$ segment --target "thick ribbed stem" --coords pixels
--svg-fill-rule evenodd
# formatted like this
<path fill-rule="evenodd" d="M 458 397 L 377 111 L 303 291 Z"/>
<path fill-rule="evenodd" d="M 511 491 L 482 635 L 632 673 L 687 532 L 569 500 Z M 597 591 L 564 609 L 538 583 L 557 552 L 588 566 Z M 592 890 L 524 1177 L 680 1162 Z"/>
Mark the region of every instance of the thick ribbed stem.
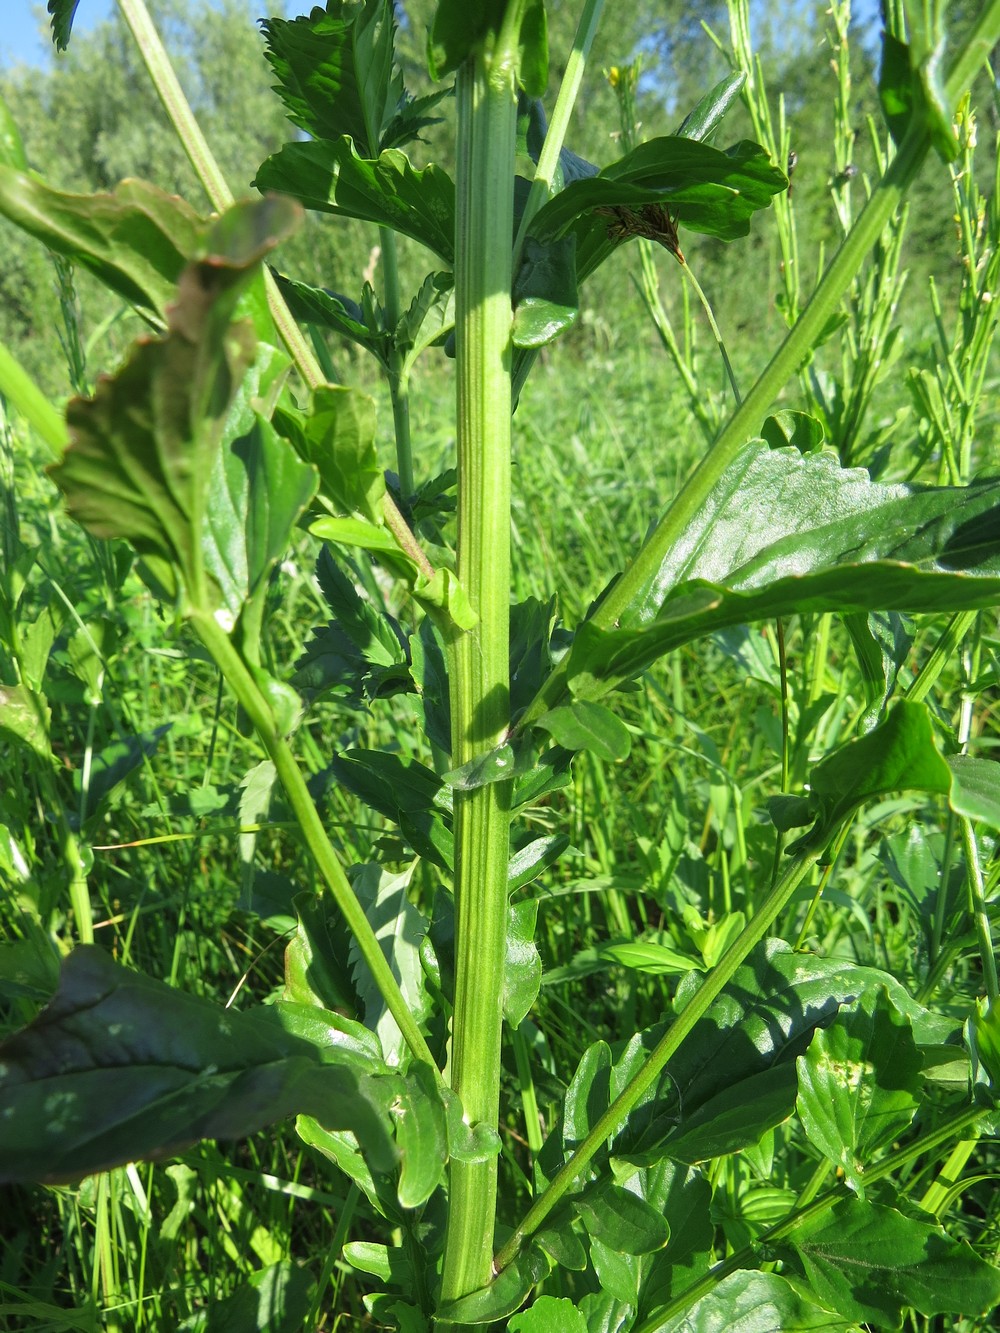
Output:
<path fill-rule="evenodd" d="M 512 61 L 495 54 L 473 56 L 459 72 L 456 266 L 457 437 L 458 441 L 458 576 L 479 618 L 474 629 L 457 640 L 451 654 L 452 762 L 457 768 L 496 746 L 509 726 L 509 561 L 511 396 L 511 259 L 516 101 Z M 506 926 L 510 785 L 496 783 L 456 794 L 456 978 L 451 1079 L 469 1122 L 496 1125 L 498 1115 L 503 972 Z M 447 1302 L 483 1285 L 491 1279 L 497 1164 L 494 1158 L 479 1163 L 452 1163 L 449 1176 L 450 1206 L 442 1295 Z"/>

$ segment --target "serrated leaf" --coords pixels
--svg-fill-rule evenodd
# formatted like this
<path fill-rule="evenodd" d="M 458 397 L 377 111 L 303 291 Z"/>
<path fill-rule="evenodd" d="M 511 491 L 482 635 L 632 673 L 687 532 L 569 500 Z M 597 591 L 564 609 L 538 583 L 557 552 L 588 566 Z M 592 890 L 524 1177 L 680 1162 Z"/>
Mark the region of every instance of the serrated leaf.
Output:
<path fill-rule="evenodd" d="M 395 822 L 418 854 L 447 870 L 452 866 L 454 847 L 449 815 L 444 806 L 448 801 L 447 789 L 434 772 L 415 760 L 404 761 L 400 756 L 384 752 L 349 749 L 331 761 L 330 774 L 362 799 L 367 805 Z"/>
<path fill-rule="evenodd" d="M 532 1305 L 530 1309 L 514 1316 L 507 1325 L 508 1333 L 587 1333 L 588 1325 L 582 1313 L 572 1301 L 566 1298 L 557 1298 L 549 1296 L 541 1296 Z"/>
<path fill-rule="evenodd" d="M 272 201 L 237 206 L 218 220 L 210 242 L 211 258 L 185 268 L 165 338 L 140 342 L 117 375 L 102 380 L 93 399 L 73 399 L 66 410 L 72 444 L 50 473 L 66 496 L 69 512 L 96 537 L 127 539 L 151 567 L 154 580 L 173 597 L 183 586 L 192 605 L 214 612 L 222 592 L 205 571 L 205 519 L 209 488 L 226 420 L 253 359 L 254 335 L 249 323 L 229 324 L 236 303 L 264 253 L 298 220 L 288 202 Z"/>
<path fill-rule="evenodd" d="M 571 751 L 586 750 L 609 762 L 619 761 L 627 758 L 631 748 L 631 736 L 625 724 L 609 709 L 595 702 L 576 700 L 572 704 L 557 707 L 543 714 L 535 725 L 551 734 L 554 740 L 563 748 Z"/>
<path fill-rule="evenodd" d="M 967 1317 L 981 1315 L 1000 1302 L 1000 1271 L 980 1258 L 966 1242 L 953 1240 L 943 1229 L 906 1216 L 891 1208 L 850 1198 L 838 1204 L 818 1223 L 804 1225 L 791 1237 L 811 1283 L 822 1303 L 853 1322 L 898 1327 L 904 1310 L 912 1307 L 922 1315 L 953 1314 Z"/>
<path fill-rule="evenodd" d="M 433 164 L 417 171 L 399 149 L 387 149 L 372 161 L 359 156 L 348 137 L 333 142 L 324 140 L 284 145 L 280 151 L 266 159 L 258 171 L 254 186 L 262 191 L 275 191 L 299 200 L 308 209 L 370 221 L 388 227 L 423 244 L 450 266 L 454 259 L 455 190 L 453 182 L 444 170 Z"/>
<path fill-rule="evenodd" d="M 1000 481 L 988 480 L 957 488 L 874 483 L 863 469 L 844 469 L 828 454 L 803 457 L 791 450 L 770 450 L 761 442 L 751 442 L 724 473 L 715 490 L 620 620 L 623 628 L 603 633 L 585 621 L 576 635 L 567 669 L 574 695 L 589 699 L 636 675 L 664 652 L 729 625 L 805 611 L 947 611 L 991 605 L 1000 597 Z"/>
<path fill-rule="evenodd" d="M 412 864 L 403 874 L 393 875 L 374 863 L 353 868 L 352 885 L 411 1013 L 418 1024 L 428 1014 L 430 1005 L 419 954 L 421 941 L 428 930 L 428 921 L 408 897 L 407 890 L 413 871 Z M 356 945 L 352 939 L 350 953 L 356 990 L 365 1010 L 365 1024 L 377 1032 L 385 1060 L 391 1067 L 399 1064 L 406 1049 L 406 1043 Z"/>
<path fill-rule="evenodd" d="M 111 193 L 77 194 L 53 189 L 37 177 L 6 164 L 0 166 L 0 212 L 21 229 L 93 273 L 104 284 L 162 328 L 168 323 L 167 306 L 175 299 L 176 287 L 185 266 L 201 254 L 207 224 L 183 200 L 141 180 L 125 180 Z"/>
<path fill-rule="evenodd" d="M 379 360 L 384 367 L 388 369 L 388 348 L 391 334 L 386 330 L 372 330 L 365 321 L 362 307 L 345 296 L 331 291 L 275 274 L 280 289 L 294 317 L 301 322 L 314 324 L 330 329 L 362 346 Z"/>
<path fill-rule="evenodd" d="M 80 0 L 48 0 L 47 11 L 51 18 L 52 40 L 58 50 L 63 51 L 67 49 L 71 34 L 74 19 Z"/>
<path fill-rule="evenodd" d="M 94 946 L 80 946 L 64 962 L 56 995 L 30 1026 L 0 1045 L 0 1086 L 5 1107 L 4 1133 L 0 1145 L 0 1180 L 64 1181 L 142 1157 L 170 1155 L 203 1137 L 240 1137 L 299 1110 L 321 1116 L 325 1124 L 356 1130 L 375 1169 L 390 1170 L 395 1158 L 388 1118 L 363 1075 L 284 1031 L 268 1011 L 232 1011 L 118 966 Z"/>
<path fill-rule="evenodd" d="M 874 990 L 860 996 L 854 1007 L 842 1009 L 832 1026 L 816 1033 L 806 1053 L 797 1060 L 799 1088 L 796 1107 L 807 1137 L 844 1175 L 847 1185 L 864 1199 L 864 1172 L 877 1153 L 906 1129 L 918 1109 L 922 1061 L 906 1019 L 895 1010 L 884 991 Z"/>

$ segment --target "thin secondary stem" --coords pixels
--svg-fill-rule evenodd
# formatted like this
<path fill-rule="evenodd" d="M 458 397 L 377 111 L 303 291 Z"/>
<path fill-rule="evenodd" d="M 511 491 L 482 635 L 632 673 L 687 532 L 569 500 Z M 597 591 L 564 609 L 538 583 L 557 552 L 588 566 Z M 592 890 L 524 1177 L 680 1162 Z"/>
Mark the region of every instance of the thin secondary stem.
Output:
<path fill-rule="evenodd" d="M 518 265 L 529 226 L 534 217 L 551 195 L 572 111 L 579 93 L 590 52 L 603 9 L 604 0 L 585 0 L 572 47 L 526 203 L 521 218 L 514 248 L 514 268 Z"/>
<path fill-rule="evenodd" d="M 275 768 L 304 839 L 393 1017 L 415 1057 L 437 1070 L 432 1054 L 409 1009 L 381 948 L 328 837 L 301 770 L 288 743 L 276 730 L 270 708 L 245 664 L 228 637 L 209 614 L 196 611 L 191 618 L 194 627 L 253 724 Z"/>
<path fill-rule="evenodd" d="M 214 208 L 221 212 L 232 205 L 234 197 L 190 107 L 143 0 L 118 0 L 120 10 L 132 33 L 161 101 L 197 176 Z M 290 312 L 272 273 L 265 267 L 264 282 L 269 308 L 277 330 L 305 383 L 312 389 L 326 383 L 326 378 L 312 349 Z M 384 495 L 383 513 L 386 523 L 405 552 L 418 563 L 423 573 L 433 575 L 433 568 L 391 497 Z"/>
<path fill-rule="evenodd" d="M 458 576 L 479 619 L 475 627 L 451 645 L 449 669 L 452 719 L 452 762 L 457 768 L 498 745 L 509 727 L 510 475 L 511 424 L 511 237 L 513 221 L 513 164 L 516 134 L 516 26 L 510 38 L 506 24 L 492 55 L 475 54 L 460 68 L 456 89 L 458 124 L 455 294 L 458 481 Z M 499 1106 L 503 971 L 506 937 L 510 783 L 493 783 L 455 795 L 456 862 L 455 867 L 456 969 L 451 1080 L 469 1122 L 496 1126 Z M 485 1285 L 491 1279 L 498 1162 L 493 1157 L 481 1162 L 452 1162 L 449 1169 L 449 1214 L 441 1298 L 446 1303 Z"/>
<path fill-rule="evenodd" d="M 915 122 L 797 321 L 740 406 L 736 410 L 633 561 L 626 568 L 590 618 L 596 627 L 608 630 L 652 592 L 662 561 L 689 525 L 745 443 L 757 431 L 774 399 L 809 354 L 883 229 L 893 215 L 929 151 L 929 139 L 921 126 Z M 1000 0 L 991 0 L 959 53 L 947 81 L 946 92 L 953 104 L 972 81 L 1000 36 Z M 552 672 L 517 725 L 523 731 L 558 702 L 565 690 L 566 661 Z"/>
<path fill-rule="evenodd" d="M 534 1233 L 556 1205 L 572 1186 L 598 1151 L 625 1121 L 633 1108 L 655 1084 L 665 1066 L 718 997 L 749 954 L 765 937 L 772 924 L 816 863 L 818 852 L 801 854 L 787 868 L 783 876 L 765 898 L 753 918 L 726 952 L 650 1055 L 644 1066 L 612 1103 L 527 1213 L 524 1219 L 496 1256 L 495 1267 L 499 1271 L 514 1259 L 524 1240 Z"/>
<path fill-rule="evenodd" d="M 397 468 L 401 494 L 406 501 L 415 491 L 409 407 L 408 378 L 404 366 L 404 355 L 394 343 L 389 354 L 388 383 L 393 414 Z M 387 326 L 394 331 L 402 317 L 396 237 L 391 228 L 379 227 L 383 284 L 383 300 Z"/>

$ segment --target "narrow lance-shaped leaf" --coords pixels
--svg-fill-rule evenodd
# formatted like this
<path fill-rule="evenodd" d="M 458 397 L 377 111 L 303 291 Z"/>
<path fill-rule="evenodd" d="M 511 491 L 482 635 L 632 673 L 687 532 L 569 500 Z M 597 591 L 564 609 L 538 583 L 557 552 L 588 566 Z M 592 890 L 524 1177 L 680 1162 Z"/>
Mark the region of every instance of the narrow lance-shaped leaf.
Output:
<path fill-rule="evenodd" d="M 873 483 L 864 469 L 843 469 L 829 454 L 802 456 L 790 448 L 772 451 L 754 441 L 742 450 L 680 540 L 668 553 L 611 632 L 585 622 L 577 633 L 567 666 L 570 687 L 577 697 L 594 698 L 639 673 L 665 651 L 729 625 L 806 611 L 946 611 L 990 605 L 1000 599 L 1000 482 L 990 479 L 960 488 Z"/>

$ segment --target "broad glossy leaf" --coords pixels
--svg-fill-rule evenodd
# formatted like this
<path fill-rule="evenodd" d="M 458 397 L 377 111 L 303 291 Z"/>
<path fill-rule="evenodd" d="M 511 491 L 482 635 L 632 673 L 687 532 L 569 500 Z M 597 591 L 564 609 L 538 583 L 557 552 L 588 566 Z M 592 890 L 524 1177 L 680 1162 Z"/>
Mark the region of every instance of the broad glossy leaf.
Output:
<path fill-rule="evenodd" d="M 425 245 L 450 266 L 454 257 L 455 194 L 453 180 L 434 163 L 418 171 L 399 149 L 387 149 L 372 161 L 359 156 L 348 137 L 333 142 L 324 140 L 288 144 L 261 164 L 254 185 L 262 191 L 273 190 L 299 200 L 307 209 L 358 218 L 388 227 Z"/>
<path fill-rule="evenodd" d="M 571 686 L 578 697 L 594 697 L 639 673 L 662 653 L 728 625 L 807 611 L 945 611 L 991 605 L 1000 597 L 1000 481 L 988 480 L 956 488 L 874 483 L 863 469 L 844 469 L 828 454 L 803 457 L 793 450 L 770 450 L 760 441 L 747 444 L 640 594 L 619 620 L 624 627 L 604 634 L 585 622 L 575 638 L 569 664 Z"/>
<path fill-rule="evenodd" d="M 395 1158 L 388 1118 L 367 1075 L 328 1048 L 321 1050 L 282 1029 L 278 1015 L 265 1011 L 232 1011 L 119 966 L 93 946 L 80 946 L 65 961 L 55 997 L 30 1026 L 0 1045 L 0 1090 L 5 1108 L 4 1133 L 0 1142 L 0 1179 L 56 1182 L 71 1179 L 142 1157 L 169 1155 L 204 1137 L 239 1137 L 301 1110 L 321 1117 L 326 1125 L 354 1129 L 375 1169 L 390 1170 Z"/>
<path fill-rule="evenodd" d="M 538 996 L 542 975 L 542 964 L 534 939 L 538 905 L 538 899 L 524 899 L 508 906 L 502 1001 L 504 1020 L 515 1029 L 527 1015 Z"/>
<path fill-rule="evenodd" d="M 437 1312 L 438 1319 L 457 1324 L 488 1324 L 513 1313 L 523 1304 L 533 1287 L 548 1273 L 550 1265 L 546 1256 L 533 1246 L 529 1246 L 488 1285 L 453 1302 L 444 1303 Z"/>
<path fill-rule="evenodd" d="M 553 242 L 543 243 L 529 236 L 526 240 L 523 259 L 514 284 L 514 317 L 512 336 L 515 346 L 522 348 L 539 348 L 553 341 L 576 321 L 579 311 L 579 302 L 575 258 L 575 238 L 570 236 Z"/>
<path fill-rule="evenodd" d="M 911 1307 L 923 1315 L 951 1314 L 969 1317 L 983 1314 L 1000 1302 L 1000 1270 L 981 1259 L 966 1242 L 953 1240 L 943 1229 L 906 1216 L 891 1208 L 850 1199 L 836 1205 L 818 1224 L 804 1225 L 793 1236 L 794 1247 L 821 1302 L 851 1321 L 898 1328 L 904 1310 Z"/>
<path fill-rule="evenodd" d="M 530 1309 L 514 1316 L 507 1325 L 507 1333 L 588 1333 L 588 1325 L 582 1313 L 572 1301 L 566 1298 L 557 1298 L 549 1296 L 541 1296 L 533 1304 Z"/>
<path fill-rule="evenodd" d="M 816 1032 L 806 1054 L 797 1060 L 799 1088 L 796 1107 L 807 1137 L 844 1175 L 847 1185 L 863 1199 L 865 1170 L 879 1152 L 907 1128 L 918 1109 L 922 1059 L 906 1019 L 895 1010 L 884 991 L 876 989 L 863 994 L 851 1008 L 843 1007 L 831 1027 Z"/>
<path fill-rule="evenodd" d="M 74 19 L 80 0 L 48 0 L 47 11 L 51 17 L 52 39 L 58 50 L 63 51 L 67 49 Z"/>
<path fill-rule="evenodd" d="M 78 194 L 55 190 L 36 177 L 6 164 L 0 166 L 0 213 L 47 246 L 91 271 L 98 279 L 160 326 L 167 325 L 166 307 L 176 297 L 176 285 L 186 264 L 201 255 L 207 224 L 183 200 L 141 180 L 124 180 L 112 193 Z"/>
<path fill-rule="evenodd" d="M 796 824 L 815 820 L 812 830 L 790 847 L 790 851 L 825 845 L 845 819 L 855 810 L 873 798 L 903 791 L 919 791 L 948 796 L 952 785 L 951 770 L 937 749 L 927 706 L 902 700 L 890 711 L 882 725 L 834 751 L 811 770 L 809 781 L 810 791 Z"/>
<path fill-rule="evenodd" d="M 419 954 L 421 940 L 427 932 L 428 921 L 406 895 L 414 867 L 396 876 L 374 864 L 356 867 L 352 873 L 352 885 L 412 1015 L 418 1023 L 427 1015 L 430 1005 Z M 384 1058 L 392 1067 L 399 1064 L 406 1048 L 406 1043 L 356 945 L 352 939 L 350 953 L 356 990 L 365 1008 L 365 1024 L 378 1033 Z"/>
<path fill-rule="evenodd" d="M 625 724 L 609 709 L 598 703 L 582 700 L 577 700 L 568 705 L 559 706 L 543 714 L 534 725 L 550 733 L 555 741 L 564 749 L 572 751 L 586 750 L 609 762 L 619 761 L 628 757 L 631 749 L 631 736 Z"/>
<path fill-rule="evenodd" d="M 255 205 L 239 205 L 218 220 L 210 240 L 211 257 L 184 270 L 166 337 L 141 341 L 117 375 L 101 380 L 93 399 L 73 399 L 66 410 L 72 444 L 50 473 L 66 496 L 69 512 L 96 537 L 127 539 L 150 566 L 153 577 L 172 596 L 184 589 L 191 603 L 211 611 L 220 604 L 221 590 L 205 569 L 205 521 L 210 484 L 226 422 L 254 356 L 254 335 L 249 323 L 230 324 L 234 308 L 264 253 L 298 221 L 289 201 L 268 200 Z"/>
<path fill-rule="evenodd" d="M 666 1248 L 647 1256 L 641 1261 L 640 1310 L 647 1314 L 707 1271 L 711 1260 L 715 1229 L 712 1213 L 712 1188 L 702 1171 L 664 1159 L 652 1167 L 639 1171 L 628 1183 L 632 1188 L 636 1180 L 641 1181 L 643 1197 L 661 1212 L 671 1231 Z"/>
<path fill-rule="evenodd" d="M 388 527 L 357 518 L 322 517 L 311 524 L 309 531 L 322 540 L 366 550 L 375 554 L 381 563 L 411 583 L 415 583 L 419 572 L 416 565 L 402 550 Z"/>
<path fill-rule="evenodd" d="M 308 1319 L 315 1293 L 315 1282 L 310 1273 L 296 1263 L 286 1260 L 259 1270 L 229 1296 L 190 1317 L 178 1326 L 178 1333 L 299 1333 Z"/>
<path fill-rule="evenodd" d="M 637 1193 L 614 1184 L 605 1178 L 573 1200 L 573 1205 L 591 1237 L 621 1254 L 640 1255 L 663 1249 L 671 1236 L 669 1226 L 659 1211 Z"/>
<path fill-rule="evenodd" d="M 618 222 L 633 223 L 633 234 L 648 234 L 639 228 L 654 217 L 642 211 L 652 205 L 669 213 L 671 227 L 681 226 L 728 241 L 747 234 L 753 213 L 768 206 L 773 196 L 787 187 L 787 179 L 760 146 L 745 140 L 724 151 L 685 136 L 667 136 L 650 140 L 593 176 L 572 181 L 539 210 L 531 224 L 531 235 L 546 243 L 574 232 L 578 249 L 577 273 L 580 280 L 591 272 L 624 237 L 616 232 Z M 603 210 L 628 209 L 625 219 Z"/>
<path fill-rule="evenodd" d="M 802 1333 L 847 1328 L 851 1321 L 808 1300 L 779 1274 L 742 1269 L 726 1277 L 709 1293 L 684 1312 L 670 1318 L 657 1327 L 657 1333 Z"/>

